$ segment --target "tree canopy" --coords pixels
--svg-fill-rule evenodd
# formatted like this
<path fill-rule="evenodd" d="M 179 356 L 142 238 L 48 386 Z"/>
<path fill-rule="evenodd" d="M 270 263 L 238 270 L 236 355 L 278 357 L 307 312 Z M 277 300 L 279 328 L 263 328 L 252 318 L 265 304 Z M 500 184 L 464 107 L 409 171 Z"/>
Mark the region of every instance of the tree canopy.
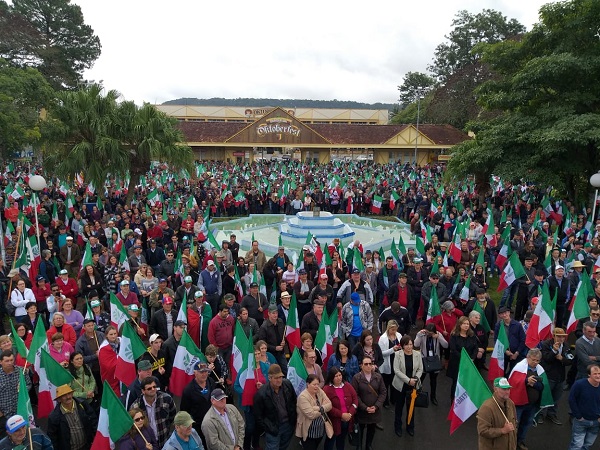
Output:
<path fill-rule="evenodd" d="M 399 86 L 401 108 L 407 108 L 406 112 L 401 111 L 391 120 L 396 123 L 405 123 L 417 114 L 412 114 L 408 104 L 414 102 L 415 97 L 411 87 L 415 87 L 415 82 L 432 86 L 428 100 L 422 107 L 420 118 L 425 122 L 436 123 L 447 123 L 459 128 L 464 128 L 468 121 L 477 118 L 482 112 L 482 107 L 478 105 L 475 90 L 480 84 L 494 77 L 485 63 L 481 62 L 481 55 L 476 49 L 479 43 L 497 43 L 517 36 L 526 30 L 516 19 L 508 19 L 498 11 L 486 9 L 479 13 L 473 14 L 463 10 L 458 12 L 452 23 L 453 29 L 446 37 L 447 41 L 440 44 L 436 49 L 433 62 L 428 66 L 429 74 L 417 72 L 409 72 L 405 75 L 403 83 Z"/>
<path fill-rule="evenodd" d="M 523 179 L 553 186 L 564 193 L 580 199 L 584 198 L 590 187 L 588 182 L 589 176 L 600 168 L 600 68 L 600 3 L 595 0 L 573 0 L 545 5 L 540 10 L 541 21 L 520 40 L 510 40 L 495 44 L 480 44 L 476 50 L 499 78 L 483 83 L 476 91 L 480 105 L 488 111 L 503 111 L 491 119 L 477 119 L 468 125 L 476 134 L 476 138 L 456 147 L 448 166 L 448 176 L 462 177 L 471 173 L 483 180 L 494 174 L 513 180 Z"/>
<path fill-rule="evenodd" d="M 5 158 L 14 157 L 14 153 L 20 151 L 23 147 L 36 144 L 41 137 L 40 128 L 41 113 L 44 107 L 48 106 L 54 97 L 54 91 L 38 71 L 30 68 L 17 68 L 10 65 L 4 60 L 0 59 L 0 155 Z"/>
<path fill-rule="evenodd" d="M 91 67 L 101 53 L 100 41 L 90 26 L 85 24 L 80 7 L 69 0 L 13 0 L 12 6 L 0 0 L 0 56 L 16 66 L 37 68 L 55 89 L 75 89 L 82 80 L 83 71 Z"/>
<path fill-rule="evenodd" d="M 112 90 L 103 95 L 101 85 L 92 85 L 78 91 L 64 91 L 59 94 L 59 102 L 51 108 L 45 130 L 47 145 L 45 156 L 45 164 L 54 169 L 59 177 L 73 177 L 83 171 L 87 181 L 91 181 L 96 188 L 103 187 L 109 175 L 125 177 L 130 175 L 130 181 L 127 202 L 131 201 L 134 190 L 142 174 L 149 170 L 152 161 L 167 162 L 174 169 L 184 169 L 190 171 L 193 167 L 193 155 L 191 149 L 183 144 L 183 136 L 176 126 L 176 120 L 167 116 L 148 103 L 140 107 L 129 101 L 118 103 L 119 93 Z"/>

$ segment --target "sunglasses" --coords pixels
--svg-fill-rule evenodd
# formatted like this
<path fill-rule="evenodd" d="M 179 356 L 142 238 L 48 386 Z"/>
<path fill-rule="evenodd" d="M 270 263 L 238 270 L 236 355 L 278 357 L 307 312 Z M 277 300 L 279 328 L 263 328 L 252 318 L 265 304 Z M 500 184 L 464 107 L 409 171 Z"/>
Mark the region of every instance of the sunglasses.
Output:
<path fill-rule="evenodd" d="M 144 417 L 142 416 L 140 417 L 134 418 L 135 423 L 136 422 L 143 421 L 144 419 Z"/>

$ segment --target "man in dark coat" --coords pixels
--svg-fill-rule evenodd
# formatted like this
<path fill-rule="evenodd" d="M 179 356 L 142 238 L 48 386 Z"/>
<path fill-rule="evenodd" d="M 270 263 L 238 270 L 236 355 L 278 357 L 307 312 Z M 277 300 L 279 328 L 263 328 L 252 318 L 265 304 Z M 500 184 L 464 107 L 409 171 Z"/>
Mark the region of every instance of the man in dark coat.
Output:
<path fill-rule="evenodd" d="M 81 402 L 73 397 L 73 389 L 67 385 L 57 387 L 56 396 L 57 405 L 48 418 L 48 435 L 55 449 L 63 449 L 80 450 L 89 449 L 93 441 L 96 431 L 98 419 L 91 406 L 86 402 Z"/>
<path fill-rule="evenodd" d="M 257 425 L 265 431 L 266 448 L 271 448 L 283 450 L 287 449 L 295 429 L 297 416 L 296 405 L 297 397 L 293 386 L 289 380 L 284 379 L 284 375 L 279 365 L 274 364 L 269 367 L 268 376 L 268 382 L 259 389 L 254 398 L 254 414 L 256 419 Z"/>

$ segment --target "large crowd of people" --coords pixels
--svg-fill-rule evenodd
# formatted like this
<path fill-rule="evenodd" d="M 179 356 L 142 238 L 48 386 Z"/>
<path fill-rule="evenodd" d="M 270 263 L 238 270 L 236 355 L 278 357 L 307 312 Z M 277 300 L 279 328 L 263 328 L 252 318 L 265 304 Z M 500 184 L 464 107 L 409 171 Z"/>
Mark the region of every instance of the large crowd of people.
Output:
<path fill-rule="evenodd" d="M 526 449 L 527 430 L 546 421 L 561 427 L 567 413 L 557 411 L 563 391 L 568 390 L 572 429 L 571 449 L 589 448 L 597 435 L 600 416 L 600 262 L 600 223 L 567 199 L 550 199 L 550 192 L 527 184 L 511 185 L 493 177 L 488 191 L 479 196 L 472 180 L 444 186 L 442 166 L 412 167 L 408 165 L 265 163 L 241 164 L 200 162 L 193 177 L 156 165 L 141 181 L 128 204 L 126 180 L 111 178 L 101 194 L 79 177 L 70 184 L 47 175 L 41 167 L 9 166 L 0 178 L 4 194 L 1 203 L 0 314 L 0 448 L 34 448 L 83 450 L 93 446 L 105 383 L 119 396 L 134 425 L 116 444 L 118 449 L 287 449 L 295 435 L 305 449 L 343 449 L 349 442 L 371 450 L 377 430 L 403 438 L 415 436 L 416 395 L 429 377 L 430 401 L 434 408 L 442 394 L 454 400 L 463 348 L 484 377 L 490 368 L 489 348 L 505 333 L 508 344 L 502 357 L 504 372 L 493 380 L 493 394 L 477 414 L 480 448 Z M 207 218 L 266 213 L 291 214 L 316 207 L 336 213 L 392 215 L 410 223 L 411 231 L 425 241 L 423 248 L 411 247 L 397 257 L 356 241 L 345 243 L 335 238 L 321 257 L 307 244 L 295 266 L 283 245 L 274 255 L 264 253 L 258 240 L 245 252 L 233 236 L 217 244 L 208 238 Z M 73 381 L 57 387 L 54 407 L 44 428 L 34 428 L 18 402 L 19 371 L 24 373 L 32 404 L 38 405 L 39 374 L 17 349 L 20 340 L 30 349 L 39 323 L 45 328 L 49 355 L 72 375 Z M 115 327 L 115 299 L 147 351 L 135 361 L 136 379 L 126 387 L 114 369 L 125 326 Z M 234 369 L 234 334 L 238 324 L 254 346 L 256 395 L 242 403 L 243 387 Z M 553 333 L 531 349 L 526 346 L 526 332 L 544 285 L 555 300 Z M 190 384 L 174 388 L 173 363 L 183 336 L 187 333 L 206 358 L 194 362 Z M 301 341 L 299 352 L 308 376 L 300 393 L 287 377 L 293 346 L 285 337 L 289 314 L 298 318 Z M 490 280 L 502 274 L 508 250 L 517 254 L 525 272 L 506 288 L 498 305 L 489 297 Z M 336 315 L 339 325 L 331 355 L 315 347 L 323 319 Z M 581 286 L 585 289 L 586 313 L 570 330 L 571 305 Z M 34 174 L 45 175 L 49 184 L 34 200 L 26 182 Z M 40 259 L 22 257 L 34 253 L 26 244 L 39 235 Z M 452 388 L 444 394 L 436 386 L 440 373 L 450 378 Z M 544 388 L 551 391 L 552 406 L 539 410 Z M 394 414 L 394 430 L 383 430 L 382 417 Z M 566 341 L 572 333 L 573 350 Z"/>

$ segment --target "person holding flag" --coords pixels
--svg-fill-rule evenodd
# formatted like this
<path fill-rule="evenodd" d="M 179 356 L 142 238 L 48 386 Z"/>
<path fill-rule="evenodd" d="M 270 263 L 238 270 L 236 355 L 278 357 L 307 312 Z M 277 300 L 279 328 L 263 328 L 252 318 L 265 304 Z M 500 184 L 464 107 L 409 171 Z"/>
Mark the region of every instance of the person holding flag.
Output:
<path fill-rule="evenodd" d="M 21 448 L 28 448 L 30 437 L 34 449 L 39 450 L 53 450 L 52 442 L 48 436 L 39 428 L 30 427 L 27 421 L 20 415 L 14 415 L 7 419 L 6 428 L 7 435 L 4 439 L 0 440 L 0 450 L 11 450 Z"/>
<path fill-rule="evenodd" d="M 0 411 L 3 413 L 0 417 L 0 437 L 4 436 L 5 430 L 5 425 L 7 425 L 7 419 L 17 413 L 18 397 L 18 389 L 20 381 L 19 374 L 19 370 L 15 365 L 15 357 L 11 349 L 9 350 L 3 350 L 0 356 Z M 31 390 L 31 379 L 28 375 L 25 379 L 27 384 L 27 391 Z"/>
<path fill-rule="evenodd" d="M 503 377 L 498 377 L 493 381 L 494 389 L 492 396 L 482 403 L 477 413 L 477 429 L 479 437 L 479 450 L 489 450 L 499 448 L 512 450 L 517 448 L 517 421 L 516 408 L 514 403 L 510 398 L 511 391 L 512 387 L 507 379 Z"/>
<path fill-rule="evenodd" d="M 459 372 L 459 368 L 463 347 L 472 361 L 478 356 L 478 342 L 474 335 L 468 317 L 462 316 L 458 318 L 450 334 L 448 341 L 449 357 L 446 373 L 447 376 L 452 379 L 452 384 L 450 392 L 451 403 L 453 402 L 457 384 Z"/>
<path fill-rule="evenodd" d="M 505 374 L 508 374 L 515 366 L 519 362 L 524 359 L 524 355 L 527 350 L 525 343 L 526 337 L 525 332 L 520 323 L 515 320 L 511 319 L 510 310 L 507 306 L 501 306 L 498 311 L 498 317 L 500 320 L 496 323 L 494 331 L 494 338 L 498 339 L 500 326 L 503 326 L 505 331 L 508 342 L 508 348 L 505 349 L 504 366 Z"/>
<path fill-rule="evenodd" d="M 547 418 L 556 425 L 562 425 L 557 416 L 558 403 L 562 395 L 565 379 L 565 368 L 573 364 L 574 356 L 571 352 L 569 346 L 565 344 L 567 333 L 561 328 L 554 328 L 553 337 L 541 343 L 542 359 L 541 364 L 547 374 L 550 388 L 554 404 L 545 410 Z M 543 423 L 544 409 L 537 415 L 537 423 Z"/>
<path fill-rule="evenodd" d="M 533 419 L 539 407 L 544 405 L 544 394 L 551 396 L 550 392 L 544 393 L 547 388 L 549 392 L 548 380 L 544 370 L 540 364 L 542 357 L 542 352 L 537 347 L 529 350 L 525 359 L 516 364 L 509 377 L 509 384 L 515 388 L 511 390 L 510 397 L 516 406 L 517 420 L 517 448 L 521 450 L 526 450 L 525 439 L 528 431 L 533 422 Z"/>

